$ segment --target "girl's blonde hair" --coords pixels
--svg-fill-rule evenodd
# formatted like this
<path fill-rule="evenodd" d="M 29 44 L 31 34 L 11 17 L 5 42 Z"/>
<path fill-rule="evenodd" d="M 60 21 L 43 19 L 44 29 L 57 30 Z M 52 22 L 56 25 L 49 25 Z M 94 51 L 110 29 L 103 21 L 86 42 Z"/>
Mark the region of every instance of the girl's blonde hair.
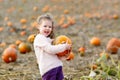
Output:
<path fill-rule="evenodd" d="M 53 33 L 54 26 L 54 22 L 51 14 L 47 13 L 47 14 L 42 15 L 37 18 L 37 23 L 40 24 L 42 23 L 42 20 L 50 20 L 52 23 L 52 31 L 50 35 L 47 36 L 50 37 L 52 40 L 54 37 L 54 31 Z"/>

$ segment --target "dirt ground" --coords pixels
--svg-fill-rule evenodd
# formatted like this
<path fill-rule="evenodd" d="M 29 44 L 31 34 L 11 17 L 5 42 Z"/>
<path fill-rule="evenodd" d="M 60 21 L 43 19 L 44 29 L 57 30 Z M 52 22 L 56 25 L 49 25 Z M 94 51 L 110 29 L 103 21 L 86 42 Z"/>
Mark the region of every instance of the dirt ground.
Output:
<path fill-rule="evenodd" d="M 0 80 L 41 80 L 40 74 L 39 73 L 38 66 L 36 62 L 36 58 L 34 53 L 33 46 L 30 42 L 29 44 L 31 45 L 32 49 L 31 53 L 21 54 L 18 50 L 17 53 L 18 57 L 16 62 L 10 63 L 8 64 L 4 62 L 1 58 L 2 53 L 5 48 L 10 44 L 15 44 L 16 39 L 17 40 L 21 40 L 24 42 L 28 43 L 27 39 L 30 34 L 38 33 L 37 32 L 36 28 L 34 28 L 32 24 L 36 19 L 38 16 L 47 12 L 51 13 L 53 15 L 55 23 L 55 34 L 56 36 L 61 35 L 65 35 L 69 37 L 72 40 L 73 44 L 73 49 L 72 49 L 75 55 L 74 59 L 70 61 L 63 61 L 64 65 L 63 69 L 66 80 L 80 80 L 80 77 L 84 75 L 89 75 L 90 71 L 90 65 L 93 61 L 99 57 L 99 53 L 105 50 L 108 40 L 114 37 L 120 38 L 120 34 L 119 36 L 120 30 L 120 0 L 0 0 L 0 28 L 3 28 L 3 30 L 0 29 L 0 44 L 5 42 L 5 45 L 0 46 Z M 63 25 L 59 25 L 59 21 L 63 17 L 65 18 L 64 23 L 65 24 L 67 23 L 67 19 L 68 17 L 72 17 L 74 19 L 75 23 L 66 28 L 60 27 Z M 101 45 L 97 47 L 90 45 L 89 39 L 90 40 L 93 36 L 99 37 L 101 41 Z M 83 46 L 84 44 L 86 48 L 86 51 L 85 56 L 80 56 L 78 51 L 79 47 Z M 27 23 L 23 24 L 20 23 L 21 18 L 25 18 L 27 21 Z M 8 22 L 12 22 L 13 26 L 11 27 L 7 25 L 7 21 Z M 21 35 L 22 30 L 23 31 L 27 31 L 25 35 Z M 34 7 L 38 7 L 35 11 Z M 5 18 L 8 17 L 8 20 Z"/>

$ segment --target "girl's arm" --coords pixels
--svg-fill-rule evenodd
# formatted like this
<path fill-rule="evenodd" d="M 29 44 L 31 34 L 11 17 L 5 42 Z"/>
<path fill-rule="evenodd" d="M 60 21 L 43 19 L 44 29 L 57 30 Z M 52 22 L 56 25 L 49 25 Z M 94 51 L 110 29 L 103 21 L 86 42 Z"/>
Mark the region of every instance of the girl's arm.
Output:
<path fill-rule="evenodd" d="M 53 45 L 50 44 L 46 45 L 44 48 L 43 46 L 43 50 L 44 50 L 48 53 L 52 54 L 56 54 L 64 51 L 67 49 L 67 44 L 63 44 Z"/>
<path fill-rule="evenodd" d="M 42 49 L 46 52 L 52 54 L 57 54 L 57 53 L 65 51 L 68 47 L 68 44 L 64 44 L 52 45 L 48 42 L 47 42 L 45 37 L 38 37 L 37 39 L 37 35 L 34 42 L 34 46 L 35 45 L 41 49 Z"/>

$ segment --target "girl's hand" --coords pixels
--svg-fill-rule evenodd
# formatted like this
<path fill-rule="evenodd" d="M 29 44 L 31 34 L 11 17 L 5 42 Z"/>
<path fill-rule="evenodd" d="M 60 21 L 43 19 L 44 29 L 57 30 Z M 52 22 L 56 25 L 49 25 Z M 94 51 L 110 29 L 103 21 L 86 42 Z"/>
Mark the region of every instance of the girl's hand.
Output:
<path fill-rule="evenodd" d="M 61 57 L 62 56 L 58 56 L 58 58 L 61 60 L 66 60 L 70 54 L 71 50 L 66 50 L 68 51 L 66 55 L 65 53 L 65 55 Z"/>
<path fill-rule="evenodd" d="M 70 51 L 69 49 L 67 54 L 65 54 L 65 58 L 68 58 L 69 54 L 70 56 Z"/>
<path fill-rule="evenodd" d="M 66 50 L 70 50 L 71 48 L 71 44 L 64 43 L 66 44 Z"/>
<path fill-rule="evenodd" d="M 59 56 L 57 57 L 61 60 L 66 60 L 67 59 L 69 55 L 64 56 L 60 57 Z"/>

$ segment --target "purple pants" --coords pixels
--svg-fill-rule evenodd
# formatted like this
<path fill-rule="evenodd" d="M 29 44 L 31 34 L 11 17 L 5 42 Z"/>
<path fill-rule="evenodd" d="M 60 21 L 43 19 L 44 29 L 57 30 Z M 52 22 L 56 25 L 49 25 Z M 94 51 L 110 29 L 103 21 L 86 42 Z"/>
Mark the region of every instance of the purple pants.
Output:
<path fill-rule="evenodd" d="M 55 68 L 54 68 L 49 71 L 42 76 L 42 80 L 63 80 L 64 76 L 63 75 L 62 66 L 60 66 Z"/>

